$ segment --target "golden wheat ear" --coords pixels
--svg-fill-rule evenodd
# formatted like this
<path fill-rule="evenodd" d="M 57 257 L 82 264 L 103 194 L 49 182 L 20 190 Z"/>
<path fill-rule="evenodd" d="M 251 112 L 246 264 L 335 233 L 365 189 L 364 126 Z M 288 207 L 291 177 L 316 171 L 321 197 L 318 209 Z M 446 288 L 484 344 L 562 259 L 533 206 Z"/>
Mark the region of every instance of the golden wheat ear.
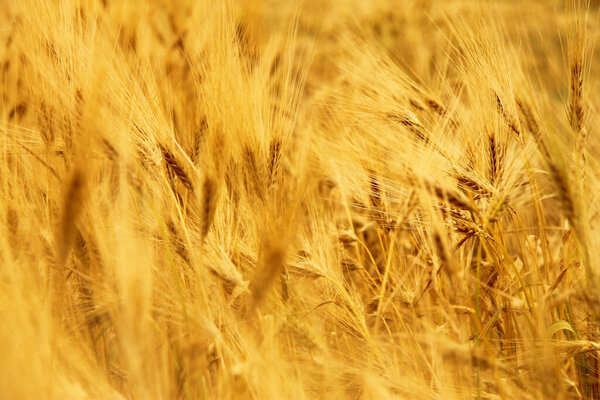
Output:
<path fill-rule="evenodd" d="M 202 188 L 202 223 L 201 234 L 203 239 L 206 237 L 212 225 L 217 206 L 219 186 L 217 181 L 213 178 L 209 176 L 205 176 Z"/>
<path fill-rule="evenodd" d="M 67 183 L 65 184 L 61 212 L 57 230 L 57 260 L 60 265 L 65 263 L 73 242 L 79 217 L 83 209 L 85 199 L 87 195 L 86 190 L 86 179 L 84 169 L 77 166 L 71 174 Z"/>

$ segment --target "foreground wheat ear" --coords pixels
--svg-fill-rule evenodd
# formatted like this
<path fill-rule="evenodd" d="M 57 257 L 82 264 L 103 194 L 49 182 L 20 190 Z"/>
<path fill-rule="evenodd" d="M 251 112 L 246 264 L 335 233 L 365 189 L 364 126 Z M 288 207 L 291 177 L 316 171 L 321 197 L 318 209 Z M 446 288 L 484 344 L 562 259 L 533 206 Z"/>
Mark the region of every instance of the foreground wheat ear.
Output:
<path fill-rule="evenodd" d="M 598 56 L 594 49 L 599 31 L 599 1 L 340 0 L 4 0 L 0 16 L 0 399 L 600 399 L 600 200 Z"/>

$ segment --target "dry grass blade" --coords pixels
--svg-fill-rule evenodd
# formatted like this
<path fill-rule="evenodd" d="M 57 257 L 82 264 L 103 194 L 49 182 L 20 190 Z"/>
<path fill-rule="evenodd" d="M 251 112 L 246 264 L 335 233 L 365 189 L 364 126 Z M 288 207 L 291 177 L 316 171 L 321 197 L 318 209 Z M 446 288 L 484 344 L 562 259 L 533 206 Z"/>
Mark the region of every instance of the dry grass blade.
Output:
<path fill-rule="evenodd" d="M 47 163 L 37 155 L 31 150 L 24 145 L 20 143 L 9 135 L 5 136 L 10 139 L 29 154 L 40 163 L 45 167 L 46 167 L 51 174 L 60 182 L 62 181 L 62 180 L 54 168 Z"/>

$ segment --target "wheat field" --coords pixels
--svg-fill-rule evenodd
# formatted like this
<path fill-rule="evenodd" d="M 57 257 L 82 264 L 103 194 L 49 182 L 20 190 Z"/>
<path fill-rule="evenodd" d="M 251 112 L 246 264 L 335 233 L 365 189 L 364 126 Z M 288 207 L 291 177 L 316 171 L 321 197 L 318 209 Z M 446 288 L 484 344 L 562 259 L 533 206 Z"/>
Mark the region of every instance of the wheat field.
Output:
<path fill-rule="evenodd" d="M 600 93 L 597 83 L 600 61 L 594 49 L 599 32 L 597 0 L 3 0 L 0 19 L 0 399 L 600 399 Z"/>

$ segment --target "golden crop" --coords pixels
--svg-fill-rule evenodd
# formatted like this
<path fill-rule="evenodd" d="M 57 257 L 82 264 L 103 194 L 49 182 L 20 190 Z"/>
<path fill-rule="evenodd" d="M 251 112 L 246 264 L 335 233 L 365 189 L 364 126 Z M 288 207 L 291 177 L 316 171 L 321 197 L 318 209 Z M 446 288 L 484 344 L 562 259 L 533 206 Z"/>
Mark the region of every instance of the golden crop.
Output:
<path fill-rule="evenodd" d="M 598 32 L 598 1 L 566 0 L 3 0 L 0 17 L 0 399 L 600 399 L 600 194 L 598 55 L 593 51 Z"/>

